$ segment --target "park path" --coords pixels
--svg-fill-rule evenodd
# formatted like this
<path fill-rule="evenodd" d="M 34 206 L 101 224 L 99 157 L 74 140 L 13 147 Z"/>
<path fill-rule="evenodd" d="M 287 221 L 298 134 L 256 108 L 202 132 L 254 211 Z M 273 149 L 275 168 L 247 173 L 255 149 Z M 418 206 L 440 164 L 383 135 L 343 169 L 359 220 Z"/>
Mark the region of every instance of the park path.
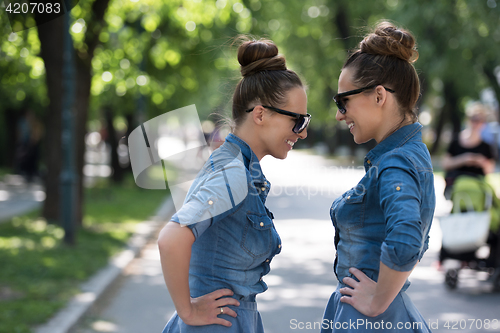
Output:
<path fill-rule="evenodd" d="M 307 325 L 319 325 L 324 308 L 331 293 L 336 288 L 336 279 L 332 269 L 334 254 L 333 244 L 334 230 L 329 217 L 329 209 L 334 198 L 353 186 L 360 180 L 364 172 L 360 166 L 353 165 L 341 166 L 334 160 L 293 150 L 286 160 L 277 160 L 266 156 L 262 161 L 263 170 L 273 187 L 266 203 L 276 217 L 275 224 L 283 243 L 282 252 L 272 261 L 271 273 L 264 278 L 270 289 L 258 297 L 258 307 L 263 319 L 266 333 L 307 332 L 318 332 L 318 329 L 307 329 Z M 123 333 L 159 333 L 174 311 L 174 308 L 163 280 L 156 243 L 154 238 L 143 250 L 141 256 L 134 260 L 81 323 L 72 333 L 118 332 Z M 443 275 L 434 266 L 440 246 L 441 234 L 435 219 L 431 232 L 430 248 L 410 277 L 411 283 L 408 293 L 425 318 L 431 323 L 434 332 L 449 332 L 453 327 L 458 328 L 466 323 L 467 328 L 463 332 L 500 332 L 500 294 L 490 293 L 491 285 L 484 281 L 485 277 L 466 271 L 462 272 L 459 288 L 451 293 L 443 285 Z M 437 207 L 436 216 L 448 214 L 450 207 L 441 194 L 445 184 L 442 178 L 436 178 Z M 497 320 L 496 330 L 492 324 L 489 329 L 484 328 L 487 321 Z"/>

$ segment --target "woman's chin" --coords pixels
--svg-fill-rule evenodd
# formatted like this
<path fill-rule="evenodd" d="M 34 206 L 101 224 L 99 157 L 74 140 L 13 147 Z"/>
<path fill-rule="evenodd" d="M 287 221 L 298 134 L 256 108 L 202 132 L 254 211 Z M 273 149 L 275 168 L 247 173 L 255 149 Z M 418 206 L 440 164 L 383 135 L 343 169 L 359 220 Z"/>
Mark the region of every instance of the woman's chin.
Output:
<path fill-rule="evenodd" d="M 354 137 L 354 142 L 357 144 L 363 144 L 371 140 L 372 139 L 366 139 Z"/>
<path fill-rule="evenodd" d="M 288 151 L 284 152 L 283 152 L 271 154 L 274 158 L 280 159 L 282 160 L 286 158 L 288 154 Z"/>

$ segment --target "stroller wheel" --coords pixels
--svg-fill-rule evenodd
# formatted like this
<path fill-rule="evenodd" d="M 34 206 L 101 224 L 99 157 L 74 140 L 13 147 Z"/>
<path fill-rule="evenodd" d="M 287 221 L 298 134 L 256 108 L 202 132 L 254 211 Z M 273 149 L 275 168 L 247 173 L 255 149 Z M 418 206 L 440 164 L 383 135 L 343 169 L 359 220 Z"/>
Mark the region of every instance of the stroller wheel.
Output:
<path fill-rule="evenodd" d="M 445 282 L 446 286 L 450 289 L 456 289 L 458 284 L 458 270 L 456 269 L 450 269 L 446 271 L 445 278 Z"/>

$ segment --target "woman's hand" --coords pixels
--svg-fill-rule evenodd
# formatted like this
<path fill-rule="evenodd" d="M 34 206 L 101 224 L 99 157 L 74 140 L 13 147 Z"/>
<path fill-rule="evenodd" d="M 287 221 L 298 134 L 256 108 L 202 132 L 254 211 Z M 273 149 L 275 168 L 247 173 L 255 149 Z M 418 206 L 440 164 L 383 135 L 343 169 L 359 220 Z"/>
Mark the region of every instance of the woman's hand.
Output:
<path fill-rule="evenodd" d="M 235 299 L 230 297 L 223 297 L 226 296 L 232 296 L 233 292 L 229 289 L 220 289 L 197 298 L 191 298 L 191 306 L 189 310 L 182 313 L 178 312 L 179 317 L 188 325 L 197 326 L 215 324 L 217 324 L 229 327 L 233 324 L 228 321 L 219 317 L 222 308 L 224 314 L 234 317 L 237 316 L 236 312 L 226 305 L 230 305 L 239 306 L 239 302 Z"/>
<path fill-rule="evenodd" d="M 182 226 L 178 223 L 170 222 L 161 230 L 158 240 L 162 270 L 169 292 L 179 316 L 186 324 L 198 326 L 202 325 L 217 324 L 225 326 L 231 326 L 230 322 L 218 317 L 221 313 L 221 308 L 223 309 L 223 313 L 236 318 L 236 312 L 226 306 L 231 305 L 239 306 L 239 302 L 233 298 L 223 296 L 232 296 L 233 292 L 229 289 L 220 289 L 197 298 L 190 298 L 189 277 L 189 267 L 191 255 L 191 249 L 195 239 L 194 235 L 190 229 Z"/>
<path fill-rule="evenodd" d="M 361 271 L 355 268 L 350 268 L 349 272 L 355 276 L 359 281 L 359 282 L 354 279 L 346 276 L 342 281 L 353 289 L 346 287 L 339 289 L 341 294 L 346 295 L 341 297 L 340 301 L 351 305 L 362 314 L 370 317 L 374 317 L 384 312 L 387 309 L 373 309 L 373 307 L 377 283 L 372 280 Z"/>
<path fill-rule="evenodd" d="M 461 156 L 463 161 L 463 165 L 473 167 L 477 167 L 482 168 L 486 160 L 487 160 L 485 156 L 481 154 L 477 153 L 464 153 L 459 156 Z"/>
<path fill-rule="evenodd" d="M 360 281 L 347 277 L 342 282 L 353 288 L 341 288 L 340 291 L 343 295 L 348 295 L 341 297 L 340 301 L 351 305 L 362 314 L 370 317 L 374 317 L 381 314 L 387 310 L 390 305 L 394 300 L 404 285 L 412 271 L 398 271 L 391 269 L 380 261 L 380 266 L 378 282 L 373 281 L 360 270 L 352 267 L 348 270 Z"/>

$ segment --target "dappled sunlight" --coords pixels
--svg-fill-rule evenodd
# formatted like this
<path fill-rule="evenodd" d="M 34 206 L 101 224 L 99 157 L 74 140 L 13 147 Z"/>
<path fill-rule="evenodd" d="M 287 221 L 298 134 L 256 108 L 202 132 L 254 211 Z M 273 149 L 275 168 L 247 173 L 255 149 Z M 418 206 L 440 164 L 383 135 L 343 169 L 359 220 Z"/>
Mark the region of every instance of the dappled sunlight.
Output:
<path fill-rule="evenodd" d="M 134 260 L 124 269 L 124 275 L 130 276 L 133 282 L 137 284 L 144 284 L 152 286 L 161 286 L 166 288 L 161 267 L 158 246 L 154 243 L 150 243 L 141 251 L 141 259 Z"/>
<path fill-rule="evenodd" d="M 94 331 L 99 332 L 118 332 L 119 330 L 117 325 L 111 322 L 102 320 L 98 320 L 98 321 L 93 322 L 91 326 Z"/>
<path fill-rule="evenodd" d="M 304 195 L 308 197 L 327 196 L 334 198 L 355 185 L 363 176 L 365 172 L 363 166 L 359 165 L 345 166 L 339 166 L 319 156 L 311 155 L 298 151 L 290 151 L 286 160 L 281 160 L 270 157 L 266 157 L 262 159 L 261 163 L 263 171 L 272 184 L 269 196 L 277 196 Z"/>
<path fill-rule="evenodd" d="M 259 309 L 263 311 L 283 308 L 287 306 L 294 306 L 299 307 L 310 306 L 314 307 L 320 305 L 321 307 L 326 304 L 326 301 L 336 288 L 336 284 L 334 285 L 307 283 L 295 285 L 289 284 L 284 283 L 284 284 L 275 285 L 263 294 L 258 296 L 259 305 Z"/>
<path fill-rule="evenodd" d="M 264 323 L 269 322 L 266 318 L 275 318 L 273 322 L 278 322 L 274 327 L 288 328 L 290 321 L 295 318 L 303 318 L 300 320 L 320 320 L 325 306 L 330 296 L 336 287 L 336 280 L 333 270 L 333 261 L 335 253 L 333 245 L 334 229 L 326 214 L 324 219 L 279 219 L 278 214 L 282 209 L 276 211 L 275 224 L 282 240 L 283 247 L 281 253 L 274 258 L 271 264 L 271 273 L 262 279 L 270 286 L 266 292 L 258 296 L 258 307 L 264 319 Z M 266 332 L 273 332 L 273 326 L 266 325 Z M 298 207 L 296 200 L 291 199 L 290 206 Z M 310 208 L 297 215 L 307 215 Z M 328 213 L 328 206 L 325 206 L 326 213 Z M 281 329 L 274 332 L 282 332 Z"/>
<path fill-rule="evenodd" d="M 330 222 L 321 220 L 310 220 L 306 219 L 288 220 L 277 220 L 274 222 L 282 240 L 283 246 L 281 253 L 273 260 L 272 268 L 286 268 L 298 265 L 304 265 L 309 269 L 316 270 L 324 263 L 333 263 L 334 255 L 335 251 L 333 245 L 334 229 Z M 286 257 L 286 260 L 279 259 Z"/>
<path fill-rule="evenodd" d="M 422 268 L 419 264 L 413 271 L 410 276 L 409 280 L 413 283 L 416 283 L 416 280 L 423 280 L 428 284 L 443 284 L 443 282 L 444 278 L 442 273 L 437 271 L 434 267 L 424 266 L 422 266 Z"/>

